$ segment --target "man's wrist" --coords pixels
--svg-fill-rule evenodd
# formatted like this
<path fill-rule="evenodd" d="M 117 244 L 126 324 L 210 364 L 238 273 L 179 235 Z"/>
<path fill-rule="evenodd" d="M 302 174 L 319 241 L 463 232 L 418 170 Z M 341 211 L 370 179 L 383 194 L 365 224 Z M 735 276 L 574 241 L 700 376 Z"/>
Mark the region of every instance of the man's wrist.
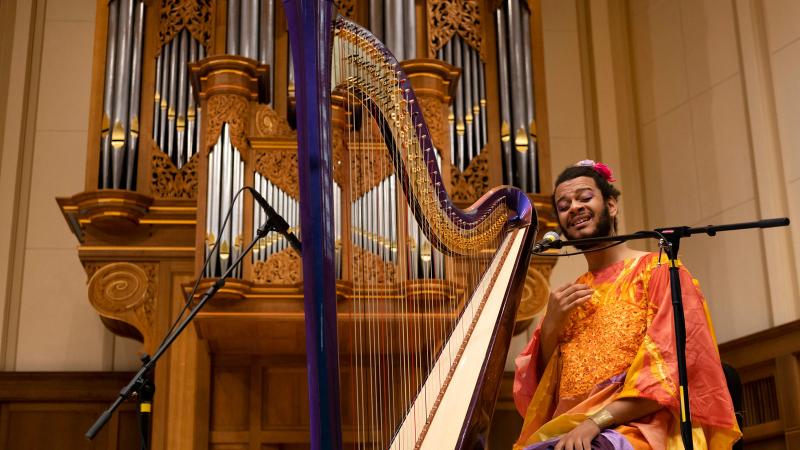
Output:
<path fill-rule="evenodd" d="M 588 417 L 588 419 L 595 423 L 601 431 L 602 430 L 613 427 L 615 424 L 615 419 L 611 413 L 607 409 L 603 408 Z"/>

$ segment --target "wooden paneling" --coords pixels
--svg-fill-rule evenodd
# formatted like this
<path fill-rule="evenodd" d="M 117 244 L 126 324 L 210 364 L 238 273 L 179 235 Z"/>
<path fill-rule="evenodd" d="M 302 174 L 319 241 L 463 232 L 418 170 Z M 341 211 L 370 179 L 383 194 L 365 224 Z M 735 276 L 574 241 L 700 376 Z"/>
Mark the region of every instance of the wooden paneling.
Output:
<path fill-rule="evenodd" d="M 124 403 L 92 442 L 85 439 L 84 434 L 97 418 L 115 399 L 121 387 L 129 381 L 132 375 L 128 373 L 33 373 L 7 372 L 0 374 L 0 448 L 11 450 L 92 449 L 113 450 L 134 450 L 139 448 L 139 434 L 134 403 Z"/>
<path fill-rule="evenodd" d="M 800 449 L 800 361 L 797 356 L 800 352 L 800 320 L 719 345 L 722 360 L 733 366 L 739 372 L 743 385 L 743 400 L 744 434 L 745 444 L 748 449 L 779 449 L 796 450 Z"/>

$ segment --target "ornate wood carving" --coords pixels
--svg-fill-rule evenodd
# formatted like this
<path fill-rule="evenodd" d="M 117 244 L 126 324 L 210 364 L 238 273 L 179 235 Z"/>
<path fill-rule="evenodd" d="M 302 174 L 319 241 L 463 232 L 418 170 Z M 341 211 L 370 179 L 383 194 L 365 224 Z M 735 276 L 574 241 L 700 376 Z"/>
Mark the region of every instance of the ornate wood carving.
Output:
<path fill-rule="evenodd" d="M 194 38 L 203 45 L 207 52 L 210 52 L 214 36 L 215 1 L 211 0 L 161 0 L 159 39 L 162 47 L 171 40 L 183 29 L 187 29 Z"/>
<path fill-rule="evenodd" d="M 361 142 L 357 136 L 356 143 L 352 143 L 348 147 L 350 159 L 350 178 L 352 196 L 355 199 L 372 189 L 389 176 L 394 173 L 394 169 L 389 157 L 388 151 L 382 142 Z"/>
<path fill-rule="evenodd" d="M 354 267 L 365 269 L 363 270 L 355 270 L 353 274 L 353 281 L 355 285 L 362 284 L 372 283 L 389 284 L 397 282 L 397 266 L 393 263 L 384 261 L 381 257 L 358 246 L 353 245 L 353 263 Z"/>
<path fill-rule="evenodd" d="M 212 147 L 217 141 L 219 137 L 223 123 L 228 123 L 229 128 L 230 139 L 233 145 L 241 151 L 248 149 L 249 147 L 246 136 L 247 129 L 246 127 L 249 108 L 247 98 L 239 95 L 231 94 L 218 94 L 209 97 L 206 109 L 206 120 L 207 128 L 205 143 L 206 148 Z"/>
<path fill-rule="evenodd" d="M 193 155 L 189 162 L 183 166 L 179 171 L 175 166 L 167 155 L 161 151 L 154 149 L 152 154 L 151 169 L 152 173 L 151 182 L 151 192 L 154 197 L 161 199 L 177 199 L 192 200 L 196 199 L 198 182 L 197 175 L 198 154 Z"/>
<path fill-rule="evenodd" d="M 334 179 L 340 186 L 344 186 L 346 179 L 351 175 L 345 172 L 347 166 L 345 158 L 348 158 L 348 153 L 346 149 L 346 143 L 344 133 L 339 127 L 332 127 L 332 145 L 333 167 L 333 173 Z"/>
<path fill-rule="evenodd" d="M 441 155 L 448 155 L 449 159 L 450 141 L 449 129 L 447 122 L 448 108 L 446 104 L 439 99 L 431 96 L 419 95 L 417 99 L 422 110 L 423 115 L 426 119 L 426 123 L 431 134 L 431 137 L 434 145 Z"/>
<path fill-rule="evenodd" d="M 206 50 L 210 51 L 214 36 L 214 10 L 215 2 L 211 0 L 161 0 L 159 38 L 161 47 L 166 44 L 183 29 L 187 29 L 194 38 L 204 46 Z"/>
<path fill-rule="evenodd" d="M 154 337 L 154 315 L 156 303 L 158 264 L 154 263 L 142 263 L 115 262 L 106 264 L 86 264 L 86 271 L 89 276 L 88 285 L 88 294 L 90 302 L 100 315 L 129 324 L 138 330 L 144 338 L 144 346 L 146 350 L 155 344 Z"/>
<path fill-rule="evenodd" d="M 428 0 L 428 20 L 429 50 L 431 55 L 435 55 L 436 51 L 443 47 L 456 33 L 469 45 L 481 54 L 481 59 L 485 61 L 485 55 L 482 46 L 482 37 L 479 0 Z"/>
<path fill-rule="evenodd" d="M 259 261 L 253 265 L 252 273 L 252 279 L 255 284 L 263 284 L 290 285 L 302 283 L 302 271 L 300 255 L 292 248 L 287 248 L 277 253 L 270 255 L 266 261 Z"/>
<path fill-rule="evenodd" d="M 355 14 L 356 12 L 356 0 L 334 0 L 333 2 L 336 7 L 337 11 L 342 15 L 350 19 L 356 20 Z"/>
<path fill-rule="evenodd" d="M 287 120 L 279 115 L 270 105 L 258 104 L 254 105 L 254 112 L 253 136 L 258 137 L 281 137 L 296 138 L 296 132 L 290 126 Z"/>
<path fill-rule="evenodd" d="M 489 189 L 489 164 L 487 152 L 482 152 L 472 160 L 466 170 L 460 173 L 456 167 L 451 167 L 452 173 L 452 199 L 457 202 L 462 202 L 471 203 L 475 201 Z"/>
<path fill-rule="evenodd" d="M 255 170 L 268 179 L 275 185 L 295 199 L 299 200 L 298 170 L 297 155 L 297 149 L 269 149 L 268 151 L 262 152 L 258 152 L 255 157 Z"/>

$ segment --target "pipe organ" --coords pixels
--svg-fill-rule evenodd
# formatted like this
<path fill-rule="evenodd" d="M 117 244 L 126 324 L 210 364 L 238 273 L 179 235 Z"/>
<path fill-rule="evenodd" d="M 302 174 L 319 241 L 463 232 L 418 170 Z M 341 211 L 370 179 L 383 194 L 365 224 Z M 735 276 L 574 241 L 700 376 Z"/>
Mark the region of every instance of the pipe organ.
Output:
<path fill-rule="evenodd" d="M 142 56 L 145 10 L 145 2 L 138 0 L 111 0 L 108 6 L 108 18 L 107 51 L 104 81 L 102 129 L 100 143 L 100 156 L 98 188 L 127 189 L 132 190 L 136 188 L 135 179 L 139 134 L 139 115 L 142 69 Z"/>
<path fill-rule="evenodd" d="M 200 146 L 199 125 L 202 119 L 201 112 L 195 102 L 195 97 L 189 81 L 188 65 L 204 58 L 206 49 L 184 28 L 161 48 L 156 60 L 154 106 L 152 139 L 156 146 L 167 155 L 174 165 L 179 169 L 189 162 L 198 151 Z"/>
<path fill-rule="evenodd" d="M 302 203 L 299 186 L 296 81 L 283 0 L 111 0 L 98 3 L 96 43 L 86 190 L 58 201 L 68 225 L 80 242 L 78 254 L 86 270 L 90 303 L 113 333 L 143 341 L 143 352 L 152 353 L 182 306 L 198 273 L 202 293 L 237 257 L 268 217 L 242 188 L 255 188 L 300 236 Z M 546 190 L 550 184 L 538 0 L 335 0 L 337 11 L 370 31 L 397 59 L 429 130 L 416 141 L 430 141 L 430 164 L 438 167 L 439 188 L 460 208 L 468 208 L 495 185 L 510 184 L 526 192 L 537 210 L 539 234 L 555 227 Z M 157 367 L 152 448 L 238 448 L 249 444 L 271 448 L 307 448 L 309 443 L 305 373 L 302 258 L 280 234 L 272 233 L 260 240 L 216 299 L 211 301 Z M 464 286 L 478 269 L 457 260 L 432 237 L 430 225 L 397 201 L 406 197 L 407 179 L 395 169 L 373 112 L 346 95 L 334 91 L 331 104 L 332 172 L 331 211 L 337 309 L 348 330 L 360 324 L 353 314 L 367 307 L 390 327 L 395 313 L 428 324 L 435 333 L 410 345 L 418 352 L 442 349 L 444 322 L 459 315 L 449 307 L 464 303 Z M 551 261 L 534 257 L 525 277 L 515 331 L 524 330 L 546 301 Z M 360 420 L 353 407 L 371 399 L 361 397 L 341 407 L 345 446 L 354 448 L 376 440 L 354 428 Z M 381 375 L 378 366 L 342 364 L 342 380 Z M 340 358 L 351 358 L 359 334 L 342 332 Z M 386 304 L 374 303 L 377 281 L 413 287 L 410 295 L 398 287 L 380 290 Z M 408 313 L 403 304 L 430 294 L 439 300 Z M 410 355 L 394 346 L 385 356 L 369 356 L 375 364 Z M 352 261 L 371 269 L 360 272 Z"/>

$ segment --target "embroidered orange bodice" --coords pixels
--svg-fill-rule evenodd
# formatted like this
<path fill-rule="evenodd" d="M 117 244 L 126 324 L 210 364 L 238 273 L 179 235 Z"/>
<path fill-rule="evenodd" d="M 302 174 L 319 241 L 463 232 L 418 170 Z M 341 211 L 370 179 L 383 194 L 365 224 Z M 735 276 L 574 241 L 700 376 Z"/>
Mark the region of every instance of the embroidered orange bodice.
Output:
<path fill-rule="evenodd" d="M 586 284 L 595 290 L 592 299 L 573 310 L 559 338 L 561 358 L 559 397 L 576 397 L 588 394 L 596 385 L 626 370 L 634 359 L 644 338 L 649 321 L 655 312 L 648 305 L 646 287 L 657 258 L 649 254 L 638 258 L 621 261 L 597 272 L 588 272 L 580 277 L 576 282 Z"/>

